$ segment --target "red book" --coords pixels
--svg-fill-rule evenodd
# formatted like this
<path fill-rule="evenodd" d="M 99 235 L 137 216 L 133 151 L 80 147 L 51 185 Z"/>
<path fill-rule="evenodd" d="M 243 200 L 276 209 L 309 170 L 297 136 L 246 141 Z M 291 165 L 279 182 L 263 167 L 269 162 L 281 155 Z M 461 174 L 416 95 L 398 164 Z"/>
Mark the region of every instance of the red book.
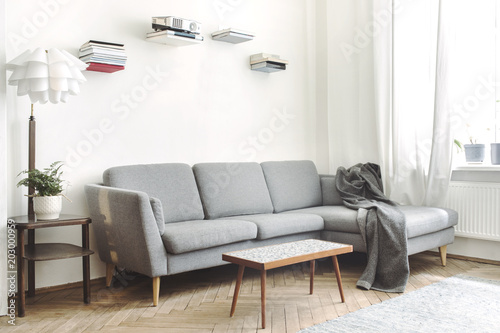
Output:
<path fill-rule="evenodd" d="M 91 71 L 96 71 L 101 72 L 112 73 L 117 71 L 124 70 L 124 66 L 105 64 L 100 63 L 88 62 L 89 65 L 86 70 Z"/>

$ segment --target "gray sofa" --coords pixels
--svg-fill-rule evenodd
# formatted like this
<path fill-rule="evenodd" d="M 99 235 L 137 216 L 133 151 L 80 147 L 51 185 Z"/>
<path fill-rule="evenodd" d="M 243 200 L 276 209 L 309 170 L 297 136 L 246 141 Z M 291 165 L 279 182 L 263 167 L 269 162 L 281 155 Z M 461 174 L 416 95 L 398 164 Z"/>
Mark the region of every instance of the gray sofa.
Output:
<path fill-rule="evenodd" d="M 355 251 L 367 252 L 356 221 L 357 211 L 344 207 L 335 186 L 335 177 L 331 175 L 319 175 L 313 161 L 272 161 L 260 163 L 201 163 L 193 166 L 177 163 L 123 166 L 110 168 L 103 173 L 103 184 L 92 184 L 84 186 L 100 259 L 107 264 L 106 283 L 109 287 L 115 265 L 153 278 L 153 306 L 158 304 L 160 280 L 162 276 L 227 264 L 220 257 L 225 252 L 292 241 L 313 238 L 352 244 Z M 401 206 L 407 221 L 408 255 L 440 247 L 442 263 L 446 264 L 446 245 L 454 241 L 454 226 L 458 221 L 457 213 L 451 210 L 427 207 Z"/>

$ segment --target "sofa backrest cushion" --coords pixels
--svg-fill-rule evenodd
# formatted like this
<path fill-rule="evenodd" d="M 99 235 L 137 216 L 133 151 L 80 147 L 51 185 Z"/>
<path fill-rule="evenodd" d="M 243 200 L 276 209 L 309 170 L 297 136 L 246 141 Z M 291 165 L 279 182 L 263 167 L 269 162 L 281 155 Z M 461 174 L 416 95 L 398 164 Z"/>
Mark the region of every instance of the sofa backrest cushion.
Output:
<path fill-rule="evenodd" d="M 274 208 L 274 212 L 278 213 L 285 211 L 322 205 L 322 195 L 319 175 L 313 161 L 270 161 L 261 163 Z"/>
<path fill-rule="evenodd" d="M 261 167 L 258 163 L 252 162 L 243 162 L 239 163 L 201 163 L 193 166 L 193 170 L 197 181 L 200 194 L 204 207 L 206 216 L 211 219 L 230 216 L 265 213 L 273 213 L 273 207 Z"/>
<path fill-rule="evenodd" d="M 322 193 L 323 200 L 322 202 L 324 206 L 331 205 L 343 205 L 343 200 L 338 191 L 336 187 L 336 180 L 335 176 L 331 175 L 320 175 L 320 181 Z"/>
<path fill-rule="evenodd" d="M 136 165 L 113 167 L 104 171 L 103 178 L 104 185 L 120 188 L 145 192 L 151 197 L 157 198 L 161 201 L 165 223 L 204 219 L 203 209 L 194 176 L 190 165 L 179 163 L 167 163 L 165 164 L 154 164 Z"/>

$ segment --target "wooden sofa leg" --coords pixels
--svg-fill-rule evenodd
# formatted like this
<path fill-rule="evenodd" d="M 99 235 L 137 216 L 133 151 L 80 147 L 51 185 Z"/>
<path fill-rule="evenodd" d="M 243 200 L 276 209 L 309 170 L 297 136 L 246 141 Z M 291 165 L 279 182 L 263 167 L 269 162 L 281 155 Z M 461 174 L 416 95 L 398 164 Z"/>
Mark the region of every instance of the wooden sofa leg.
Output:
<path fill-rule="evenodd" d="M 446 245 L 439 247 L 440 256 L 442 264 L 442 266 L 446 266 L 446 259 L 447 245 Z"/>
<path fill-rule="evenodd" d="M 115 267 L 115 265 L 113 264 L 107 263 L 106 266 L 106 287 L 110 287 L 112 280 Z"/>
<path fill-rule="evenodd" d="M 158 304 L 159 299 L 160 283 L 161 280 L 159 276 L 158 277 L 154 277 L 152 278 L 153 280 L 153 305 L 155 308 Z"/>

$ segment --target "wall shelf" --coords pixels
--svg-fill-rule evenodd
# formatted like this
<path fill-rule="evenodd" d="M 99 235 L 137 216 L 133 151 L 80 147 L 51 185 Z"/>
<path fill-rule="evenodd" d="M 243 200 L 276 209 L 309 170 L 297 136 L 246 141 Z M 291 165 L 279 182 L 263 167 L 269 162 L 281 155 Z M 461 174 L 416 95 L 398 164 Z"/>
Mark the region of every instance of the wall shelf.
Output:
<path fill-rule="evenodd" d="M 198 35 L 183 33 L 170 30 L 164 30 L 157 32 L 152 32 L 147 34 L 146 39 L 147 41 L 162 44 L 174 46 L 185 46 L 189 45 L 198 44 L 203 41 L 203 37 Z"/>
<path fill-rule="evenodd" d="M 213 40 L 225 42 L 235 44 L 250 41 L 256 36 L 252 33 L 241 30 L 229 28 L 227 29 L 220 30 L 212 33 L 212 38 Z"/>

